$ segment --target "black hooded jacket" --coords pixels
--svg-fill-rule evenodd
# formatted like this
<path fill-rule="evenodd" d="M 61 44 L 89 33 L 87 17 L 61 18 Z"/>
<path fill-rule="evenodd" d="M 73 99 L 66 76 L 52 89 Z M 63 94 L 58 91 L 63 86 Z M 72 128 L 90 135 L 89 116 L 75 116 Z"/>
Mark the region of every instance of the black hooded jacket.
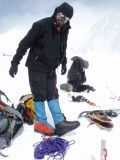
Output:
<path fill-rule="evenodd" d="M 29 68 L 36 71 L 40 71 L 51 72 L 51 71 L 56 69 L 59 64 L 63 64 L 67 63 L 66 52 L 67 44 L 67 40 L 70 27 L 69 22 L 67 22 L 61 30 L 60 32 L 57 30 L 56 25 L 54 21 L 56 11 L 57 12 L 62 12 L 63 14 L 71 19 L 73 15 L 73 9 L 69 4 L 65 3 L 63 3 L 63 4 L 56 8 L 54 12 L 53 16 L 46 18 L 40 20 L 34 23 L 33 23 L 32 27 L 28 32 L 27 34 L 20 42 L 15 55 L 14 56 L 12 62 L 11 60 L 11 65 L 18 65 L 25 54 L 30 47 L 30 50 L 27 58 L 27 60 L 25 65 Z"/>

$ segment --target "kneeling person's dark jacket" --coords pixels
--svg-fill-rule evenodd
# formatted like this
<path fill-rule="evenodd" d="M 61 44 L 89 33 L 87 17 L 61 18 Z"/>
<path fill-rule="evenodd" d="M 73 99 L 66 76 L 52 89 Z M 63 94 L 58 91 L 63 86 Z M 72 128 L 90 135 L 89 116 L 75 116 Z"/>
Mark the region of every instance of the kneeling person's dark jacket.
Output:
<path fill-rule="evenodd" d="M 85 84 L 86 80 L 85 70 L 82 68 L 80 66 L 79 60 L 76 60 L 76 62 L 75 60 L 68 71 L 67 77 L 68 81 L 67 79 L 68 83 L 69 83 L 73 85 L 73 91 L 76 92 L 80 92 L 81 90 L 81 88 L 84 82 Z"/>

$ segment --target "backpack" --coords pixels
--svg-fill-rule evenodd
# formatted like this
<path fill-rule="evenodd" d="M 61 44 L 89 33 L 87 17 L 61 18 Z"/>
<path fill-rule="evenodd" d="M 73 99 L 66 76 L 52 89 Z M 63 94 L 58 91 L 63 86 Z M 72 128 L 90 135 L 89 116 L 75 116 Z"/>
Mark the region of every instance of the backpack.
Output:
<path fill-rule="evenodd" d="M 22 96 L 21 97 L 19 100 L 19 104 L 23 104 L 21 105 L 24 106 L 26 108 L 28 116 L 29 115 L 33 120 L 36 118 L 35 109 L 34 111 L 34 106 L 33 95 L 31 94 L 27 94 Z"/>
<path fill-rule="evenodd" d="M 4 92 L 0 90 L 0 149 L 4 149 L 5 148 L 11 144 L 11 140 L 16 134 L 23 124 L 23 118 L 21 114 L 13 107 L 13 104 L 12 106 L 8 105 L 1 100 L 1 95 L 5 96 L 8 103 L 8 101 L 10 101 L 8 97 L 6 96 Z M 0 155 L 4 156 L 6 155 L 3 155 L 0 151 Z"/>
<path fill-rule="evenodd" d="M 20 102 L 17 107 L 16 109 L 19 111 L 23 118 L 24 122 L 25 123 L 29 125 L 33 125 L 34 123 L 32 116 L 29 110 L 23 102 Z"/>

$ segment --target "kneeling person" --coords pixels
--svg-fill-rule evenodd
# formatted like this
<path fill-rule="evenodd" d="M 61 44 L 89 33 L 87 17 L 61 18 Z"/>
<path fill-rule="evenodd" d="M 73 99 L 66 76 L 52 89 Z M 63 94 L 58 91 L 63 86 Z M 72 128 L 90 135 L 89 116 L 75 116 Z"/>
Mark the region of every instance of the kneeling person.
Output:
<path fill-rule="evenodd" d="M 61 84 L 60 87 L 61 90 L 64 90 L 68 92 L 70 91 L 77 92 L 82 92 L 86 90 L 88 91 L 86 92 L 93 91 L 94 93 L 95 89 L 92 86 L 84 84 L 82 84 L 86 82 L 85 68 L 86 70 L 89 66 L 89 63 L 85 60 L 84 60 L 80 57 L 76 56 L 71 59 L 72 61 L 73 59 L 73 62 L 69 70 L 68 69 L 67 79 L 67 83 Z"/>

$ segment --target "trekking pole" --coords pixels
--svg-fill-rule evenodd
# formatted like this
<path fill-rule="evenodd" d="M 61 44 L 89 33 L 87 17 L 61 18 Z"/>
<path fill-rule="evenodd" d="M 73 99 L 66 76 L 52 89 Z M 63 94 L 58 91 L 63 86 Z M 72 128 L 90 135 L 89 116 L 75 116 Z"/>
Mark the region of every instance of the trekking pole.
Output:
<path fill-rule="evenodd" d="M 71 50 L 73 50 L 76 56 L 76 53 L 74 49 L 72 47 Z"/>
<path fill-rule="evenodd" d="M 113 94 L 115 98 L 119 101 L 120 100 L 111 90 L 107 87 L 106 87 L 109 91 L 112 95 Z"/>
<path fill-rule="evenodd" d="M 106 147 L 106 140 L 103 140 L 102 138 L 101 143 L 101 147 L 100 160 L 108 160 L 106 159 L 108 154 Z"/>

